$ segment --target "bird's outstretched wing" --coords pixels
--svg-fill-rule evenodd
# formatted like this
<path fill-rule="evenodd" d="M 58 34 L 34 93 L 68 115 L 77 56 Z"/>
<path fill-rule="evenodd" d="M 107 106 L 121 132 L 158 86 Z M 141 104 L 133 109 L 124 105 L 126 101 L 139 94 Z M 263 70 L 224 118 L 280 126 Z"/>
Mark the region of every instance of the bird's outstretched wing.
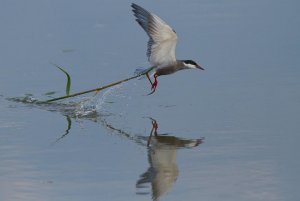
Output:
<path fill-rule="evenodd" d="M 152 66 L 161 67 L 176 62 L 175 52 L 177 40 L 177 36 L 174 30 L 160 18 L 154 14 L 149 12 L 143 8 L 134 3 L 130 6 L 132 6 L 134 14 L 136 20 L 149 36 L 148 46 L 147 53 L 148 59 Z"/>

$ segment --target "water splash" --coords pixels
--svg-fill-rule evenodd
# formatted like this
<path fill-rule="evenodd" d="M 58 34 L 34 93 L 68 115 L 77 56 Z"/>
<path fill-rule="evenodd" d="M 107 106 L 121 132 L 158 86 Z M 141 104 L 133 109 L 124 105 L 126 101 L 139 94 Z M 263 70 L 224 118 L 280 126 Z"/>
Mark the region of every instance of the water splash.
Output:
<path fill-rule="evenodd" d="M 94 96 L 85 98 L 84 100 L 80 101 L 76 109 L 76 116 L 78 117 L 82 117 L 90 115 L 98 112 L 102 114 L 104 114 L 108 112 L 106 108 L 108 105 L 114 103 L 114 98 L 116 98 L 122 96 L 121 90 L 120 90 L 124 84 L 120 84 L 113 87 L 105 91 L 101 94 L 102 93 L 95 94 Z"/>
<path fill-rule="evenodd" d="M 99 111 L 104 111 L 104 109 L 105 105 L 110 104 L 111 104 L 115 101 L 109 99 L 113 97 L 111 96 L 119 97 L 123 96 L 123 95 L 120 89 L 125 85 L 125 83 L 113 87 L 105 91 L 102 96 L 98 99 L 96 106 L 96 109 Z"/>
<path fill-rule="evenodd" d="M 49 96 L 49 94 L 43 94 L 43 97 L 35 97 L 31 94 L 27 94 L 23 96 L 19 97 L 7 98 L 8 100 L 25 104 L 28 107 L 35 107 L 54 112 L 59 112 L 66 116 L 68 116 L 77 120 L 83 119 L 93 119 L 93 121 L 98 121 L 100 122 L 104 119 L 113 125 L 119 125 L 120 128 L 124 128 L 126 130 L 131 130 L 127 127 L 132 121 L 136 121 L 136 117 L 143 115 L 139 114 L 145 112 L 145 108 L 140 108 L 140 97 L 143 92 L 139 91 L 144 89 L 141 85 L 141 81 L 130 81 L 132 82 L 123 83 L 119 85 L 114 86 L 108 89 L 95 94 L 89 94 L 89 96 L 84 96 L 76 97 L 64 100 L 52 102 L 40 101 L 46 97 L 44 96 Z M 51 96 L 55 93 L 50 93 Z"/>
<path fill-rule="evenodd" d="M 94 105 L 95 99 L 95 97 L 90 97 L 92 98 L 88 98 L 80 102 L 75 109 L 75 113 L 76 117 L 82 117 L 87 116 L 91 114 L 96 112 L 95 103 Z"/>
<path fill-rule="evenodd" d="M 24 96 L 7 98 L 6 99 L 10 101 L 26 104 L 28 106 L 41 107 L 50 111 L 59 111 L 63 113 L 77 118 L 84 117 L 89 117 L 98 114 L 104 115 L 104 116 L 113 114 L 116 108 L 111 106 L 115 103 L 122 103 L 116 105 L 123 105 L 124 98 L 129 98 L 128 93 L 124 94 L 123 87 L 128 83 L 123 83 L 112 87 L 104 91 L 102 91 L 93 95 L 88 96 L 84 97 L 73 98 L 67 101 L 66 100 L 49 103 L 41 100 L 32 94 L 25 94 Z M 48 96 L 49 96 L 48 92 L 47 94 L 42 94 Z M 55 93 L 51 93 L 52 96 Z"/>

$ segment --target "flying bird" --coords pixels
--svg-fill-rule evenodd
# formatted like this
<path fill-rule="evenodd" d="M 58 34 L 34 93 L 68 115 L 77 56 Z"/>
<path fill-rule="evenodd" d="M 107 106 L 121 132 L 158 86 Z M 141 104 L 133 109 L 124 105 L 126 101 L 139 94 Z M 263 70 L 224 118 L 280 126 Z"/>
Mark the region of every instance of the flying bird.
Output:
<path fill-rule="evenodd" d="M 164 75 L 168 75 L 184 69 L 198 69 L 205 70 L 193 60 L 177 60 L 175 54 L 176 47 L 177 41 L 177 36 L 175 31 L 164 21 L 156 15 L 148 11 L 140 6 L 136 4 L 132 3 L 131 7 L 137 22 L 142 27 L 149 37 L 149 40 L 147 46 L 147 56 L 150 63 L 154 72 L 154 81 L 152 82 L 148 72 L 147 71 L 146 75 L 152 86 L 151 89 L 152 90 L 150 94 L 154 93 L 158 84 L 157 77 Z"/>

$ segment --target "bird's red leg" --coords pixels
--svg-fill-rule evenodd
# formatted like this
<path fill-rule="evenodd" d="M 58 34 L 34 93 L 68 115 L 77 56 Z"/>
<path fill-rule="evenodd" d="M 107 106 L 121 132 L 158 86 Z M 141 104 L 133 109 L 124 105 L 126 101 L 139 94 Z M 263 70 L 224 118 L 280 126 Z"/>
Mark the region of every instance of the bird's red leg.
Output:
<path fill-rule="evenodd" d="M 157 132 L 158 126 L 156 121 L 154 120 L 152 120 L 152 125 L 154 129 L 154 135 L 157 136 L 158 136 Z"/>
<path fill-rule="evenodd" d="M 151 89 L 152 89 L 151 93 L 147 94 L 149 95 L 153 94 L 155 91 L 158 84 L 157 77 L 158 77 L 157 74 L 154 74 L 154 79 L 155 79 L 152 85 Z"/>
<path fill-rule="evenodd" d="M 158 135 L 157 132 L 158 127 L 157 122 L 153 119 L 151 117 L 152 121 L 152 127 L 149 137 L 147 141 L 147 147 L 149 147 L 153 133 L 156 137 Z"/>

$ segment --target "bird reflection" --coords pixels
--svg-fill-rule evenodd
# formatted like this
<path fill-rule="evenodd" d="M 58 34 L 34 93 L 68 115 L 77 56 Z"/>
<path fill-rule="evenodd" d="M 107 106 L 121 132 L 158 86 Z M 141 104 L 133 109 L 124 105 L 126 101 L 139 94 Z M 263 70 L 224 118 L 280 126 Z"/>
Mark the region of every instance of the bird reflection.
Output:
<path fill-rule="evenodd" d="M 148 148 L 148 160 L 150 166 L 145 173 L 141 174 L 139 179 L 136 184 L 136 188 L 141 191 L 136 194 L 145 194 L 148 192 L 143 192 L 143 190 L 151 186 L 152 194 L 152 198 L 154 201 L 158 201 L 160 197 L 167 193 L 169 191 L 176 180 L 179 174 L 179 172 L 176 160 L 177 154 L 176 156 L 177 149 L 182 148 L 192 148 L 197 146 L 203 142 L 203 139 L 182 139 L 174 136 L 170 136 L 165 134 L 158 134 L 158 126 L 157 122 L 153 119 L 151 119 L 152 123 L 152 129 L 149 136 L 147 144 Z"/>
<path fill-rule="evenodd" d="M 137 193 L 141 195 L 146 194 L 152 194 L 153 201 L 158 201 L 160 197 L 164 195 L 171 190 L 172 186 L 177 179 L 179 174 L 179 172 L 176 160 L 177 156 L 177 149 L 186 148 L 191 148 L 196 147 L 203 142 L 203 138 L 199 139 L 185 139 L 169 135 L 170 134 L 163 134 L 158 132 L 158 124 L 156 120 L 150 117 L 151 123 L 151 130 L 149 136 L 139 135 L 134 135 L 122 129 L 116 127 L 106 121 L 106 119 L 96 113 L 84 118 L 100 123 L 104 127 L 111 133 L 127 139 L 134 142 L 139 145 L 146 146 L 148 150 L 148 156 L 149 168 L 142 174 L 140 176 L 136 183 Z M 64 138 L 68 135 L 71 128 L 71 117 L 66 115 L 67 119 L 67 128 L 63 135 L 54 142 L 57 142 Z"/>

